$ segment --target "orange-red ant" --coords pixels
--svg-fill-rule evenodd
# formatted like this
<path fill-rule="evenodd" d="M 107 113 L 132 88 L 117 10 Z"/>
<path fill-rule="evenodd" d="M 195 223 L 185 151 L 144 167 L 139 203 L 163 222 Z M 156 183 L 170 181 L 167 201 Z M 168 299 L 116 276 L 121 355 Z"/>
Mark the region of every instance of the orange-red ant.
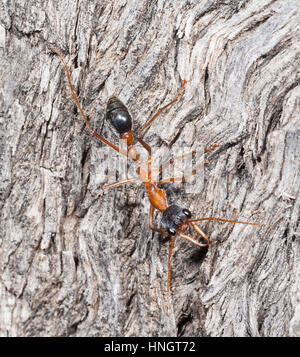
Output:
<path fill-rule="evenodd" d="M 106 139 L 93 130 L 88 120 L 81 107 L 77 96 L 73 88 L 68 67 L 60 51 L 52 47 L 52 51 L 57 54 L 64 65 L 70 89 L 75 102 L 91 134 L 119 153 L 134 160 L 138 165 L 137 174 L 138 178 L 129 178 L 110 184 L 102 186 L 104 190 L 140 180 L 141 180 L 147 192 L 150 203 L 149 224 L 149 228 L 154 231 L 170 237 L 168 265 L 167 294 L 170 289 L 171 265 L 171 256 L 176 237 L 179 236 L 187 240 L 200 247 L 204 247 L 209 245 L 209 239 L 196 223 L 197 221 L 213 220 L 223 222 L 238 223 L 257 226 L 259 223 L 254 223 L 210 217 L 205 218 L 193 219 L 190 211 L 175 204 L 169 206 L 167 201 L 166 192 L 157 185 L 167 182 L 184 181 L 196 173 L 195 168 L 189 176 L 177 177 L 172 177 L 161 180 L 156 179 L 161 170 L 151 168 L 152 162 L 152 151 L 150 146 L 142 140 L 140 136 L 144 131 L 159 115 L 164 110 L 180 99 L 184 90 L 186 80 L 183 81 L 181 88 L 175 99 L 157 111 L 153 117 L 145 124 L 139 132 L 136 138 L 141 145 L 148 151 L 148 158 L 146 162 L 141 162 L 139 153 L 133 143 L 132 124 L 132 119 L 125 105 L 117 98 L 113 95 L 109 100 L 107 106 L 106 117 L 115 131 L 118 133 L 121 139 L 125 140 L 127 146 L 127 150 L 123 150 Z M 153 227 L 153 218 L 155 209 L 162 212 L 161 228 Z M 190 225 L 205 241 L 205 243 L 200 243 L 189 235 L 185 234 Z M 176 157 L 168 162 L 167 165 L 176 159 L 184 157 L 193 153 L 190 153 Z M 217 145 L 216 144 L 204 150 L 204 153 L 214 149 Z M 157 173 L 154 179 L 153 172 Z"/>

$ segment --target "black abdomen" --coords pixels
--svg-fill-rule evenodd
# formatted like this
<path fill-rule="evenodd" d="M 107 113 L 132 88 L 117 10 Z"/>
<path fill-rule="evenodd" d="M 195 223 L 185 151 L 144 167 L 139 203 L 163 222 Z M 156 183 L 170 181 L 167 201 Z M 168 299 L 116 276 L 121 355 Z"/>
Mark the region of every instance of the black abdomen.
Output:
<path fill-rule="evenodd" d="M 119 99 L 114 96 L 112 96 L 109 100 L 107 104 L 107 106 L 106 117 L 112 127 L 117 133 L 117 134 L 121 135 L 127 132 L 130 132 L 132 128 L 132 119 L 126 107 Z"/>

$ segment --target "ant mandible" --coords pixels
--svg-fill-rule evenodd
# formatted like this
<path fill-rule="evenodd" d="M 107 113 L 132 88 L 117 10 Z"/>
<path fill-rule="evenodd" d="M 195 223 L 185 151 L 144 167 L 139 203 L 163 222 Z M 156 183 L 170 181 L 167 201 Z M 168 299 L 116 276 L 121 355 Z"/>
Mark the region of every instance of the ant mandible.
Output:
<path fill-rule="evenodd" d="M 75 92 L 71 81 L 69 69 L 60 51 L 52 47 L 52 51 L 58 55 L 65 68 L 68 83 L 75 103 L 81 114 L 91 134 L 119 153 L 134 160 L 138 165 L 137 171 L 138 177 L 134 178 L 129 178 L 110 184 L 101 186 L 104 190 L 140 180 L 141 180 L 146 190 L 150 202 L 149 227 L 151 230 L 170 237 L 169 245 L 168 264 L 167 295 L 170 289 L 171 267 L 171 256 L 176 237 L 179 236 L 191 242 L 199 247 L 205 247 L 209 245 L 209 240 L 205 233 L 200 229 L 196 222 L 202 221 L 213 220 L 223 222 L 237 223 L 256 226 L 260 224 L 212 217 L 193 219 L 190 211 L 175 204 L 168 205 L 166 194 L 164 190 L 157 186 L 162 183 L 179 181 L 184 182 L 197 172 L 195 168 L 189 176 L 173 177 L 161 180 L 157 180 L 157 175 L 161 172 L 162 168 L 156 169 L 151 169 L 152 159 L 152 151 L 150 146 L 139 137 L 144 131 L 159 115 L 164 110 L 179 100 L 184 90 L 186 80 L 184 80 L 176 98 L 169 103 L 158 110 L 150 120 L 146 122 L 139 132 L 136 140 L 145 148 L 148 153 L 148 158 L 146 162 L 141 162 L 139 153 L 133 143 L 132 124 L 132 119 L 125 105 L 115 96 L 110 97 L 107 104 L 106 117 L 115 130 L 126 143 L 127 147 L 127 151 L 115 145 L 94 131 L 82 109 L 77 96 Z M 153 218 L 155 209 L 163 213 L 161 221 L 162 228 L 153 227 Z M 207 243 L 199 243 L 196 239 L 185 233 L 188 229 L 190 225 Z M 165 167 L 175 160 L 193 154 L 189 153 L 174 158 L 168 161 Z M 217 147 L 217 143 L 203 150 L 207 152 Z M 153 178 L 153 171 L 157 172 L 154 180 Z"/>

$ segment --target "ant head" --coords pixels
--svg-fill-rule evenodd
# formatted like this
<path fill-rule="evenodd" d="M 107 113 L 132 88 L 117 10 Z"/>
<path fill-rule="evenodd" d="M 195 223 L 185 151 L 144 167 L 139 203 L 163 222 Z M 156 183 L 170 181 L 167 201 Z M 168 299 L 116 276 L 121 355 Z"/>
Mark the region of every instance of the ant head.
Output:
<path fill-rule="evenodd" d="M 173 236 L 179 231 L 183 232 L 184 231 L 188 228 L 188 219 L 190 219 L 192 215 L 190 211 L 177 205 L 171 205 L 163 212 L 163 216 L 161 222 L 162 225 L 169 235 Z"/>

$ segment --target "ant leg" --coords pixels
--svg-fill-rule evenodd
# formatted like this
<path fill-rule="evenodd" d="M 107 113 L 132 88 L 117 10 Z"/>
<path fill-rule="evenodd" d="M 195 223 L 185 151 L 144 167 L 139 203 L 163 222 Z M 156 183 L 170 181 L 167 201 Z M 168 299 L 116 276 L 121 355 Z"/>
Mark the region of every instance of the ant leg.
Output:
<path fill-rule="evenodd" d="M 81 107 L 77 96 L 73 88 L 73 87 L 68 66 L 65 61 L 59 49 L 53 48 L 52 47 L 52 51 L 58 55 L 65 68 L 65 70 L 69 86 L 71 90 L 72 95 L 76 105 L 80 112 L 85 122 L 85 123 L 92 135 L 103 142 L 108 145 L 116 151 L 125 156 L 127 156 L 127 152 L 123 150 L 106 139 L 93 130 L 88 120 Z"/>
<path fill-rule="evenodd" d="M 159 181 L 155 181 L 155 184 L 160 184 L 170 182 L 185 182 L 186 180 L 186 178 L 184 177 L 175 177 L 177 178 L 172 177 L 170 178 L 164 179 Z"/>
<path fill-rule="evenodd" d="M 159 173 L 164 169 L 174 163 L 175 160 L 183 158 L 194 155 L 197 152 L 193 151 L 179 156 L 174 157 L 163 163 L 158 169 L 154 169 L 153 172 L 154 170 L 157 174 Z"/>
<path fill-rule="evenodd" d="M 103 190 L 112 188 L 122 185 L 129 183 L 135 182 L 135 181 L 139 179 L 137 178 L 128 178 L 130 179 L 126 179 L 112 183 L 111 184 L 103 185 L 101 187 Z"/>
<path fill-rule="evenodd" d="M 173 236 L 171 237 L 170 238 L 169 254 L 168 259 L 168 271 L 167 290 L 167 296 L 169 293 L 170 287 L 171 269 L 171 259 L 172 251 L 175 241 L 176 236 Z M 167 232 L 161 229 L 153 227 L 153 222 L 154 208 L 151 204 L 150 208 L 149 219 L 149 228 L 154 231 L 168 236 Z"/>
<path fill-rule="evenodd" d="M 156 184 L 160 184 L 170 182 L 187 182 L 189 178 L 197 173 L 197 169 L 193 169 L 190 175 L 186 176 L 178 177 L 172 177 L 164 179 L 159 181 L 155 181 Z"/>
<path fill-rule="evenodd" d="M 169 246 L 168 263 L 168 271 L 167 288 L 167 297 L 169 294 L 170 289 L 171 271 L 171 260 L 172 252 L 176 237 L 176 235 L 171 237 L 170 236 Z"/>
<path fill-rule="evenodd" d="M 151 145 L 149 145 L 140 138 L 138 137 L 136 138 L 140 143 L 148 152 L 150 159 L 152 155 L 152 150 L 150 146 Z"/>
<path fill-rule="evenodd" d="M 153 230 L 154 231 L 164 235 L 168 235 L 167 232 L 162 229 L 157 228 L 153 226 L 154 207 L 150 204 L 149 222 L 149 229 Z"/>
<path fill-rule="evenodd" d="M 162 171 L 165 168 L 172 164 L 175 160 L 187 157 L 196 154 L 196 151 L 194 151 L 172 158 L 166 162 L 162 164 L 162 166 L 158 169 L 156 170 L 158 173 Z M 218 144 L 215 144 L 209 147 L 204 149 L 204 153 L 206 153 L 212 150 L 218 146 Z"/>
<path fill-rule="evenodd" d="M 152 151 L 151 146 L 146 143 L 146 142 L 141 139 L 142 138 L 137 137 L 136 139 L 138 140 L 143 147 L 147 150 L 148 154 L 148 165 L 151 166 L 152 162 Z"/>
<path fill-rule="evenodd" d="M 206 235 L 202 232 L 198 226 L 194 223 L 195 224 L 192 224 L 194 228 L 207 242 L 206 244 L 202 244 L 190 236 L 182 233 L 178 234 L 181 235 L 179 236 L 186 239 L 196 245 L 200 247 L 205 247 L 209 245 L 209 241 Z M 176 235 L 171 237 L 170 238 L 169 252 L 168 261 L 168 271 L 167 290 L 167 296 L 169 293 L 170 288 L 171 270 L 171 259 L 172 251 L 175 241 Z"/>
<path fill-rule="evenodd" d="M 169 182 L 186 182 L 189 178 L 197 173 L 197 170 L 199 170 L 199 166 L 195 168 L 197 169 L 193 169 L 191 173 L 187 176 L 184 176 L 175 178 L 173 177 L 164 179 L 155 183 L 159 184 Z M 192 151 L 192 152 L 175 157 L 171 159 L 167 162 L 165 163 L 157 170 L 155 171 L 161 172 L 162 170 L 163 169 L 168 166 L 174 162 L 174 160 L 186 157 L 192 155 L 196 153 L 196 151 Z M 204 153 L 206 153 L 212 150 L 217 147 L 218 147 L 218 144 L 214 144 L 209 147 L 204 149 Z"/>
<path fill-rule="evenodd" d="M 156 119 L 163 110 L 167 108 L 173 104 L 177 101 L 178 101 L 180 97 L 181 97 L 184 90 L 185 85 L 187 81 L 185 79 L 182 84 L 181 88 L 175 99 L 166 105 L 159 109 L 158 110 L 151 119 L 147 122 L 146 123 L 139 132 L 138 135 L 138 137 L 141 136 L 141 135 L 146 128 Z"/>

